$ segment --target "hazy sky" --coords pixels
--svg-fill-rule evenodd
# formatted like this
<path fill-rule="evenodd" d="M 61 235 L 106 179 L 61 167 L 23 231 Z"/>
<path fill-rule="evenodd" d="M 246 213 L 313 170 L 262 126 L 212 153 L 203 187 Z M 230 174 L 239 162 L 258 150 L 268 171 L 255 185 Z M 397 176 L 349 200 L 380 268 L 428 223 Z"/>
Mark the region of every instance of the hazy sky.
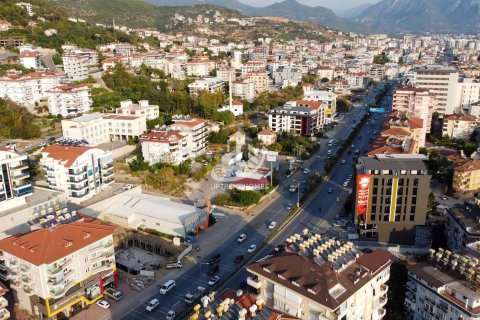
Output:
<path fill-rule="evenodd" d="M 365 3 L 376 3 L 381 0 L 297 0 L 297 1 L 307 5 L 314 6 L 323 6 L 331 9 L 335 11 L 342 11 L 351 8 L 357 7 Z M 239 1 L 249 5 L 256 6 L 264 6 L 269 5 L 275 2 L 279 2 L 283 0 L 239 0 Z"/>

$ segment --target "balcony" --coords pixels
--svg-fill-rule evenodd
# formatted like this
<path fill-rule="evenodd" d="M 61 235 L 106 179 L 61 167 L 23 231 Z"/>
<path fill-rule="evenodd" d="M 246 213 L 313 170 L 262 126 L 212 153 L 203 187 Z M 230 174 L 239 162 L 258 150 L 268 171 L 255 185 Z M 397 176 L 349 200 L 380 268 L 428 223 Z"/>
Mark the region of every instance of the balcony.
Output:
<path fill-rule="evenodd" d="M 387 294 L 388 290 L 388 285 L 382 284 L 380 287 L 380 295 L 382 296 L 386 294 Z"/>
<path fill-rule="evenodd" d="M 65 278 L 58 279 L 54 278 L 50 278 L 48 281 L 48 285 L 51 286 L 57 286 L 63 283 L 64 279 Z"/>
<path fill-rule="evenodd" d="M 10 312 L 6 309 L 0 309 L 0 320 L 5 320 L 10 319 Z"/>
<path fill-rule="evenodd" d="M 83 182 L 88 180 L 88 179 L 87 175 L 86 175 L 82 177 L 70 178 L 69 177 L 68 183 L 78 183 Z"/>
<path fill-rule="evenodd" d="M 29 266 L 27 265 L 22 265 L 20 266 L 20 270 L 22 273 L 26 273 L 27 274 L 31 272 L 29 271 L 31 271 Z"/>
<path fill-rule="evenodd" d="M 247 285 L 251 286 L 252 288 L 259 289 L 261 288 L 261 282 L 258 278 L 257 276 L 249 276 L 251 277 L 247 277 Z"/>
<path fill-rule="evenodd" d="M 378 315 L 379 319 L 384 317 L 386 313 L 386 309 L 381 308 L 381 309 L 378 310 Z"/>
<path fill-rule="evenodd" d="M 64 267 L 68 266 L 72 261 L 72 259 L 68 259 L 64 261 L 63 261 L 56 266 L 51 266 L 47 267 L 47 271 L 49 275 L 55 275 L 62 271 Z"/>
<path fill-rule="evenodd" d="M 31 176 L 27 173 L 22 171 L 23 172 L 21 172 L 17 174 L 13 175 L 12 180 L 15 181 L 19 181 L 23 179 L 29 178 Z"/>
<path fill-rule="evenodd" d="M 0 308 L 6 308 L 8 306 L 8 302 L 3 296 L 1 297 L 0 298 Z"/>
<path fill-rule="evenodd" d="M 87 170 L 85 169 L 83 170 L 77 171 L 69 170 L 67 174 L 70 176 L 76 177 L 77 176 L 81 174 L 86 174 L 87 172 Z"/>
<path fill-rule="evenodd" d="M 28 164 L 22 162 L 22 163 L 16 166 L 12 167 L 10 167 L 11 172 L 12 171 L 27 170 L 28 168 Z"/>
<path fill-rule="evenodd" d="M 415 282 L 411 281 L 408 281 L 407 284 L 407 289 L 413 292 L 416 292 L 417 288 Z"/>
<path fill-rule="evenodd" d="M 380 308 L 382 308 L 387 304 L 388 300 L 386 297 L 382 297 L 379 299 L 380 305 L 379 303 Z"/>
<path fill-rule="evenodd" d="M 23 291 L 28 295 L 30 296 L 34 294 L 34 291 L 33 286 L 29 285 L 24 285 L 23 287 Z"/>
<path fill-rule="evenodd" d="M 106 178 L 108 179 L 104 179 L 103 182 L 104 185 L 110 184 L 114 182 L 114 179 L 112 178 Z"/>
<path fill-rule="evenodd" d="M 101 166 L 102 170 L 107 170 L 113 168 L 113 164 L 111 163 L 109 163 Z"/>
<path fill-rule="evenodd" d="M 416 301 L 415 297 L 416 298 L 415 294 L 414 294 L 411 292 L 406 292 L 405 299 L 409 301 L 410 301 L 413 305 Z"/>
<path fill-rule="evenodd" d="M 14 193 L 17 197 L 25 195 L 32 193 L 32 187 L 30 183 L 21 183 L 13 186 Z"/>
<path fill-rule="evenodd" d="M 52 297 L 57 298 L 63 296 L 63 295 L 66 291 L 65 287 L 63 285 L 62 287 L 54 289 L 50 289 L 49 291 L 52 296 Z"/>
<path fill-rule="evenodd" d="M 21 280 L 22 278 L 22 280 L 25 284 L 29 284 L 33 283 L 33 279 L 31 275 L 22 275 Z"/>
<path fill-rule="evenodd" d="M 83 185 L 80 186 L 76 185 L 72 185 L 68 188 L 71 190 L 79 191 L 88 188 L 88 184 L 84 184 L 86 185 L 81 186 Z"/>
<path fill-rule="evenodd" d="M 114 175 L 113 171 L 104 171 L 103 170 L 102 175 L 104 178 L 113 176 Z"/>

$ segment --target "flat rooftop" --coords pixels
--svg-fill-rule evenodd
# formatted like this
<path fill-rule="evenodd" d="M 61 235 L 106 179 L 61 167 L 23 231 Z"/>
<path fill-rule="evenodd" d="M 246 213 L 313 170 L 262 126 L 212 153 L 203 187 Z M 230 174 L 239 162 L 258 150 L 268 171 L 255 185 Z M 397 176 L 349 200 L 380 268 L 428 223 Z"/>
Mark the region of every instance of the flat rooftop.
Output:
<path fill-rule="evenodd" d="M 427 174 L 427 168 L 424 162 L 428 158 L 424 157 L 426 156 L 413 154 L 414 155 L 378 155 L 374 157 L 359 157 L 357 167 L 364 170 L 418 170 L 425 171 L 425 174 Z"/>
<path fill-rule="evenodd" d="M 26 203 L 20 206 L 15 207 L 7 210 L 0 211 L 0 217 L 4 217 L 19 211 L 22 210 L 39 205 L 47 201 L 50 201 L 59 196 L 64 194 L 62 192 L 46 188 L 33 186 L 33 195 L 26 197 Z"/>

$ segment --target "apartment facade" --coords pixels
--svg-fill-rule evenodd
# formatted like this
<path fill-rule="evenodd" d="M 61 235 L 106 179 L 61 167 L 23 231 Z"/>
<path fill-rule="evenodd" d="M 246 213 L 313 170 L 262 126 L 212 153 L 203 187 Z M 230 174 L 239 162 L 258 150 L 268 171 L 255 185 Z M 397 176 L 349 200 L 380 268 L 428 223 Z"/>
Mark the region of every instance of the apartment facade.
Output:
<path fill-rule="evenodd" d="M 188 61 L 186 64 L 186 72 L 187 76 L 189 76 L 208 77 L 211 71 L 215 70 L 215 61 L 195 60 L 191 60 L 193 61 Z"/>
<path fill-rule="evenodd" d="M 232 83 L 232 95 L 237 96 L 241 99 L 249 101 L 253 101 L 256 95 L 256 82 L 253 80 L 242 79 L 244 80 L 240 80 L 234 81 Z"/>
<path fill-rule="evenodd" d="M 435 96 L 430 93 L 428 89 L 418 88 L 399 88 L 394 91 L 392 102 L 392 110 L 408 114 L 413 117 L 422 118 L 426 134 L 429 133 L 431 128 L 433 112 L 435 108 Z"/>
<path fill-rule="evenodd" d="M 72 316 L 84 308 L 102 298 L 105 288 L 113 287 L 117 284 L 113 238 L 114 227 L 100 223 L 99 220 L 77 221 L 70 224 L 62 224 L 54 228 L 45 228 L 14 236 L 1 240 L 0 245 L 4 261 L 4 265 L 8 270 L 10 284 L 20 308 L 26 310 L 38 319 L 57 319 Z"/>
<path fill-rule="evenodd" d="M 466 250 L 468 246 L 479 241 L 480 241 L 480 226 L 478 222 L 480 217 L 480 211 L 477 205 L 466 202 L 462 204 L 457 204 L 451 207 L 445 209 L 446 220 L 445 231 L 447 242 L 447 246 L 451 251 L 460 252 Z"/>
<path fill-rule="evenodd" d="M 424 226 L 426 219 L 428 197 L 430 190 L 430 177 L 424 162 L 428 159 L 423 155 L 414 154 L 406 155 L 387 155 L 379 154 L 372 157 L 360 157 L 356 166 L 356 182 L 354 187 L 355 201 L 354 213 L 358 231 L 361 237 L 371 237 L 380 242 L 406 244 L 412 244 L 415 239 L 415 226 Z"/>
<path fill-rule="evenodd" d="M 270 83 L 270 79 L 267 71 L 253 71 L 245 74 L 244 77 L 246 79 L 254 82 L 255 83 L 255 87 L 256 93 L 259 93 L 264 91 L 268 88 Z"/>
<path fill-rule="evenodd" d="M 457 107 L 458 97 L 457 90 L 459 71 L 453 68 L 445 68 L 438 66 L 431 65 L 424 67 L 415 69 L 414 72 L 413 82 L 416 87 L 427 89 L 435 96 L 435 111 L 441 114 L 453 114 Z"/>
<path fill-rule="evenodd" d="M 480 295 L 478 292 L 480 276 L 477 275 L 476 268 L 471 266 L 476 266 L 478 262 L 478 255 L 472 255 L 468 253 L 460 255 L 444 249 L 440 248 L 436 251 L 430 248 L 430 259 L 426 262 L 421 262 L 408 267 L 408 275 L 407 290 L 405 300 L 405 306 L 407 319 L 417 320 L 424 319 L 436 319 L 440 320 L 459 319 L 471 320 L 480 318 Z"/>
<path fill-rule="evenodd" d="M 319 113 L 322 109 L 319 102 L 315 102 L 319 105 L 315 108 L 306 105 L 300 106 L 295 102 L 291 103 L 288 103 L 284 105 L 270 110 L 268 114 L 269 127 L 272 131 L 277 133 L 286 132 L 304 136 L 313 136 L 318 132 L 322 125 Z"/>
<path fill-rule="evenodd" d="M 316 101 L 321 103 L 326 106 L 324 111 L 325 115 L 325 123 L 327 124 L 331 122 L 336 115 L 337 95 L 333 92 L 317 90 L 312 90 L 310 91 L 306 91 L 304 94 L 303 100 L 312 101 Z"/>
<path fill-rule="evenodd" d="M 480 191 L 480 160 L 470 160 L 462 164 L 458 165 L 454 169 L 453 181 L 452 185 L 453 191 L 460 194 L 463 193 L 471 193 L 475 192 Z"/>
<path fill-rule="evenodd" d="M 90 65 L 89 58 L 83 55 L 71 54 L 64 54 L 62 57 L 64 71 L 69 80 L 74 81 L 81 81 L 87 79 L 89 74 L 89 69 Z"/>
<path fill-rule="evenodd" d="M 71 202 L 79 203 L 92 197 L 106 188 L 114 182 L 113 175 L 113 160 L 111 152 L 107 152 L 97 148 L 73 146 L 52 145 L 42 149 L 42 156 L 40 163 L 44 171 L 49 188 L 64 192 Z"/>
<path fill-rule="evenodd" d="M 280 66 L 274 71 L 272 73 L 273 80 L 275 85 L 284 88 L 288 86 L 297 86 L 302 80 L 302 74 L 301 70 L 297 68 L 291 67 Z"/>
<path fill-rule="evenodd" d="M 471 104 L 476 103 L 480 101 L 480 80 L 473 78 L 459 78 L 458 89 L 459 90 L 458 94 L 460 98 L 460 107 L 463 109 L 467 108 L 468 109 Z"/>
<path fill-rule="evenodd" d="M 477 126 L 477 119 L 475 116 L 462 114 L 452 114 L 450 115 L 445 115 L 443 119 L 442 136 L 447 137 L 458 139 L 464 139 L 468 140 L 476 128 Z"/>
<path fill-rule="evenodd" d="M 152 165 L 158 163 L 165 163 L 177 165 L 190 158 L 192 154 L 190 151 L 192 146 L 189 145 L 190 139 L 179 131 L 175 131 L 166 129 L 161 130 L 155 130 L 140 136 L 139 141 L 141 145 L 142 153 L 144 160 Z"/>
<path fill-rule="evenodd" d="M 205 78 L 197 80 L 192 83 L 191 82 L 188 86 L 190 94 L 196 96 L 202 91 L 207 91 L 211 93 L 213 93 L 219 91 L 223 91 L 224 87 L 224 82 L 218 78 L 214 77 L 212 78 Z"/>
<path fill-rule="evenodd" d="M 173 124 L 169 125 L 169 129 L 179 131 L 182 135 L 186 135 L 188 140 L 188 145 L 191 145 L 190 149 L 191 157 L 194 158 L 200 155 L 205 153 L 208 145 L 208 129 L 206 121 L 202 119 L 185 116 L 176 115 L 172 117 Z"/>
<path fill-rule="evenodd" d="M 85 85 L 66 85 L 62 86 L 59 86 L 47 91 L 46 96 L 48 100 L 48 109 L 50 114 L 55 115 L 61 115 L 64 117 L 81 113 L 88 112 L 92 104 L 91 91 L 89 86 Z"/>
<path fill-rule="evenodd" d="M 8 75 L 0 78 L 0 98 L 7 98 L 15 102 L 25 106 L 33 106 L 37 102 L 46 97 L 46 92 L 60 85 L 61 75 L 51 72 L 33 72 L 25 75 Z"/>
<path fill-rule="evenodd" d="M 28 180 L 30 177 L 28 170 L 27 155 L 20 155 L 10 148 L 4 147 L 0 147 L 0 212 L 25 204 L 25 198 L 32 195 L 32 186 Z"/>
<path fill-rule="evenodd" d="M 131 100 L 120 101 L 120 107 L 115 109 L 116 114 L 123 115 L 141 116 L 145 116 L 147 120 L 152 120 L 158 118 L 159 114 L 159 105 L 150 105 L 148 100 L 142 100 L 138 101 L 138 104 L 134 104 Z"/>
<path fill-rule="evenodd" d="M 41 62 L 41 58 L 39 54 L 37 52 L 33 51 L 24 51 L 18 55 L 18 58 L 21 65 L 28 69 L 38 69 L 42 67 Z"/>
<path fill-rule="evenodd" d="M 360 252 L 351 242 L 340 242 L 317 234 L 301 236 L 297 234 L 287 239 L 285 247 L 270 255 L 266 256 L 247 266 L 247 270 L 250 274 L 247 280 L 248 291 L 265 301 L 266 305 L 301 319 L 326 319 L 335 320 L 380 319 L 384 317 L 386 312 L 385 307 L 388 300 L 388 287 L 386 283 L 390 276 L 390 266 L 393 260 L 390 254 L 385 251 L 378 249 L 369 254 Z"/>

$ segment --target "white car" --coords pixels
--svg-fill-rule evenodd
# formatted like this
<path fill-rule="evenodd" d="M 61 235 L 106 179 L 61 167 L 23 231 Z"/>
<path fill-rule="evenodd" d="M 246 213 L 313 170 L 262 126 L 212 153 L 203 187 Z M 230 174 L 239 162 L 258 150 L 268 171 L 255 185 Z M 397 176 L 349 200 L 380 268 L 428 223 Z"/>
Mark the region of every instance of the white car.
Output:
<path fill-rule="evenodd" d="M 155 298 L 156 299 L 152 299 L 148 304 L 146 308 L 146 311 L 149 312 L 153 311 L 153 310 L 159 306 L 159 300 Z"/>
<path fill-rule="evenodd" d="M 345 164 L 346 162 L 346 160 L 342 160 L 342 162 L 340 163 Z"/>
<path fill-rule="evenodd" d="M 104 309 L 108 309 L 110 307 L 109 303 L 105 300 L 98 300 L 96 303 L 96 305 Z"/>
<path fill-rule="evenodd" d="M 253 245 L 250 245 L 247 251 L 249 252 L 247 253 L 253 253 L 256 249 L 256 245 L 252 244 Z"/>
<path fill-rule="evenodd" d="M 293 206 L 292 204 L 288 204 L 286 207 L 287 210 L 291 210 Z"/>
<path fill-rule="evenodd" d="M 269 225 L 269 229 L 274 229 L 276 227 L 277 223 L 274 221 L 272 221 Z"/>
<path fill-rule="evenodd" d="M 214 286 L 219 280 L 219 276 L 215 276 L 213 277 L 208 281 L 208 285 L 210 286 Z"/>
<path fill-rule="evenodd" d="M 346 180 L 343 184 L 343 187 L 347 187 L 348 186 L 348 182 Z"/>
<path fill-rule="evenodd" d="M 305 168 L 303 172 L 305 174 L 307 174 L 311 171 L 307 168 Z"/>
<path fill-rule="evenodd" d="M 122 188 L 124 190 L 129 190 L 133 188 L 133 185 L 129 184 L 125 184 L 127 185 L 123 185 Z"/>
<path fill-rule="evenodd" d="M 245 241 L 246 239 L 246 234 L 240 234 L 238 238 L 237 239 L 238 242 L 241 243 Z"/>

